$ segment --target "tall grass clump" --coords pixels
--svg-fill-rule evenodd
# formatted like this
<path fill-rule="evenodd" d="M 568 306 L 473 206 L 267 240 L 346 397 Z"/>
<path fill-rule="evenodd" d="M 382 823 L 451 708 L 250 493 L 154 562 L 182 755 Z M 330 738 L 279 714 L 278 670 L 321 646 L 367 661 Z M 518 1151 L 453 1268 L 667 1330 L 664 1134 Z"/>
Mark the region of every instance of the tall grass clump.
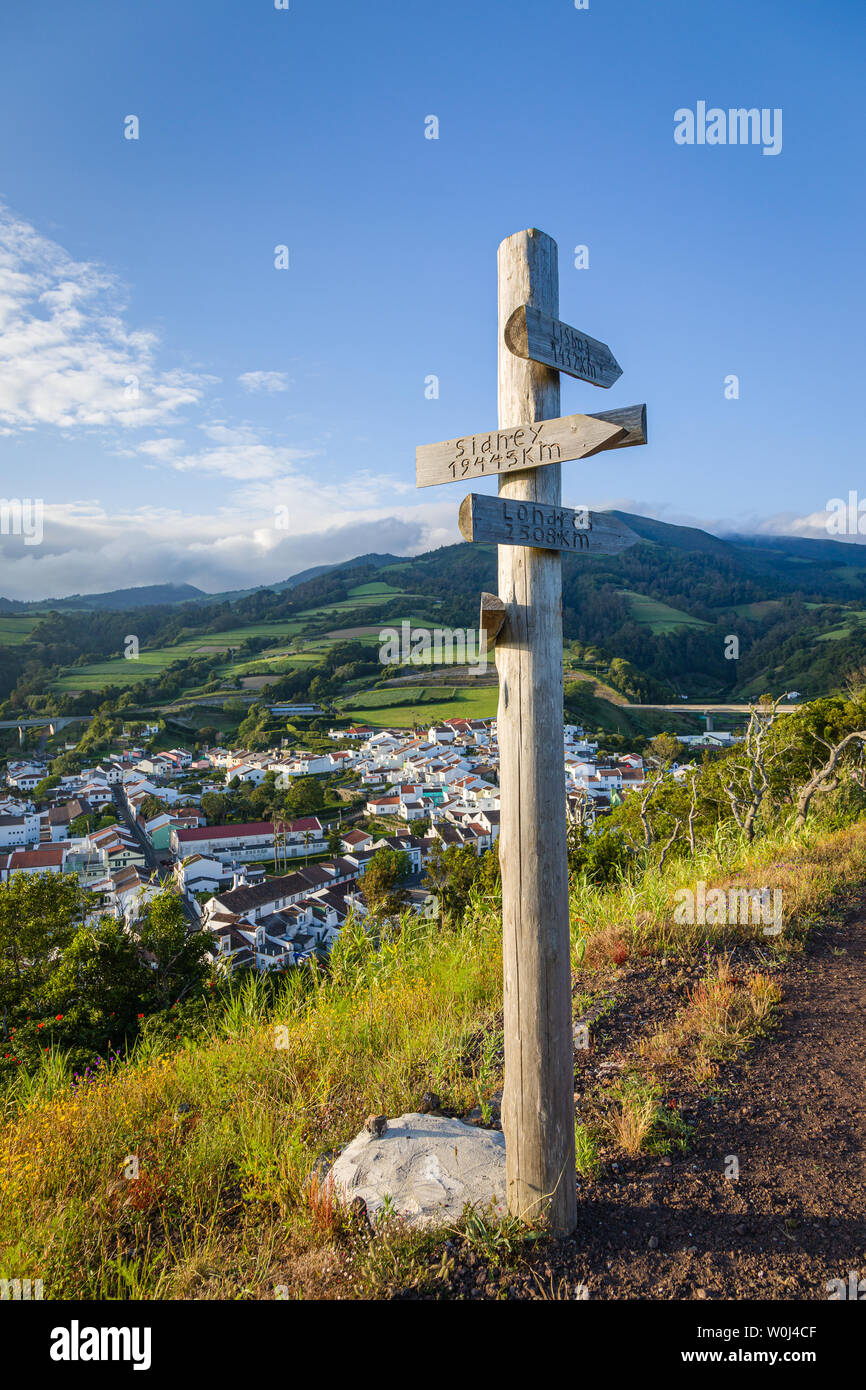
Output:
<path fill-rule="evenodd" d="M 262 1239 L 287 1253 L 300 1238 L 317 1240 L 309 1180 L 317 1158 L 351 1139 L 371 1110 L 397 1114 L 416 1108 L 424 1088 L 436 1089 L 446 1106 L 462 1112 L 478 1102 L 473 1043 L 495 1027 L 501 992 L 501 939 L 498 919 L 474 902 L 461 923 L 448 928 L 410 916 L 375 938 L 350 921 L 327 967 L 288 974 L 267 1009 L 260 981 L 243 979 L 211 1034 L 161 1057 L 135 1053 L 86 1085 L 70 1086 L 62 1073 L 62 1059 L 45 1062 L 43 1072 L 6 1094 L 0 1112 L 0 1251 L 14 1251 L 15 1277 L 43 1277 L 49 1297 L 104 1297 L 104 1272 L 114 1262 L 147 1264 L 134 1278 L 162 1297 L 181 1296 L 190 1289 L 220 1288 L 222 1297 L 256 1279 Z M 9 1261 L 0 1254 L 0 1274 L 6 1276 Z"/>

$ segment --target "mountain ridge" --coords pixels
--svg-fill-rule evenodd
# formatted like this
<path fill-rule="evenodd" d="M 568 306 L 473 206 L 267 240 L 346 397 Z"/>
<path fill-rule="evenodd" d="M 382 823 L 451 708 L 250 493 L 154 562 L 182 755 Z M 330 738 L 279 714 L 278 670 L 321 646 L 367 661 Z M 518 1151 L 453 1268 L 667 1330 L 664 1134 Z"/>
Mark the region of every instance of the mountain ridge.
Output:
<path fill-rule="evenodd" d="M 280 593 L 326 575 L 366 568 L 381 570 L 396 564 L 412 564 L 443 551 L 461 549 L 467 545 L 460 542 L 407 556 L 370 552 L 345 560 L 308 567 L 273 582 L 211 593 L 186 583 L 135 586 L 89 594 L 76 594 L 42 600 L 19 600 L 0 597 L 0 613 L 9 614 L 56 610 L 118 610 L 188 603 L 233 603 L 256 593 Z M 720 536 L 700 528 L 661 521 L 613 508 L 610 513 L 625 522 L 646 543 L 697 554 L 713 555 L 740 563 L 752 571 L 766 570 L 768 556 L 816 562 L 830 562 L 841 567 L 866 570 L 866 544 L 808 537 L 769 536 L 759 533 L 732 533 Z"/>

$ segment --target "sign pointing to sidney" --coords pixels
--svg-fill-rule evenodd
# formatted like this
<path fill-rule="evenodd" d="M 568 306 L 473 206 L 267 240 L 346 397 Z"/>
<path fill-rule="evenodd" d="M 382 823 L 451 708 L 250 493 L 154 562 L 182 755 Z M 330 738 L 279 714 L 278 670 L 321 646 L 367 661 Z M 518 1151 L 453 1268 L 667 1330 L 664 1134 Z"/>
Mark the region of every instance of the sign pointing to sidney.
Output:
<path fill-rule="evenodd" d="M 470 493 L 462 502 L 459 514 L 459 528 L 466 541 L 529 546 L 566 552 L 605 555 L 615 554 L 637 542 L 640 537 L 614 515 L 536 502 Z"/>
<path fill-rule="evenodd" d="M 609 388 L 622 374 L 622 370 L 607 345 L 528 305 L 524 304 L 514 311 L 505 326 L 504 334 L 506 345 L 514 355 L 543 364 L 600 387 Z"/>
<path fill-rule="evenodd" d="M 560 462 L 584 458 L 607 449 L 646 443 L 645 406 L 640 405 L 593 415 L 577 414 L 418 447 L 416 451 L 416 486 L 423 487 L 467 479 L 522 471 Z"/>

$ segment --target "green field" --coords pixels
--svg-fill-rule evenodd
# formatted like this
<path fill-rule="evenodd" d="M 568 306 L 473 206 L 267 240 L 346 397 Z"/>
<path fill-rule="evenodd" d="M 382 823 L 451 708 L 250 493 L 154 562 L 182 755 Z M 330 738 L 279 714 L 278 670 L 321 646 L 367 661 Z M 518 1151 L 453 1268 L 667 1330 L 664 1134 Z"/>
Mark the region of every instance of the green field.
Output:
<path fill-rule="evenodd" d="M 456 698 L 459 687 L 417 686 L 406 685 L 363 691 L 342 697 L 334 703 L 339 708 L 354 708 L 360 704 L 369 709 L 379 709 L 439 703 Z"/>
<path fill-rule="evenodd" d="M 655 635 L 672 632 L 683 626 L 700 627 L 711 626 L 708 623 L 660 601 L 628 590 L 618 590 L 619 594 L 628 600 L 632 615 L 637 623 L 648 626 Z"/>
<path fill-rule="evenodd" d="M 318 634 L 307 637 L 301 652 L 287 650 L 292 639 L 320 627 L 323 619 L 333 618 L 336 622 L 342 613 L 356 611 L 360 607 L 374 607 L 393 598 L 417 599 L 422 596 L 406 594 L 387 585 L 373 583 L 351 590 L 352 598 L 308 610 L 292 618 L 272 623 L 251 623 L 220 632 L 184 635 L 175 645 L 141 649 L 138 660 L 125 659 L 122 655 L 78 667 L 68 667 L 52 686 L 52 690 L 73 692 L 98 689 L 107 684 L 130 686 L 158 675 L 174 662 L 196 656 L 239 647 L 246 637 L 265 637 L 274 639 L 272 648 L 235 662 L 235 674 L 241 676 L 261 674 L 277 675 L 317 662 L 324 651 L 339 641 L 355 640 L 371 646 L 377 645 L 379 629 L 351 638 Z M 0 619 L 21 635 L 6 640 L 24 641 L 27 634 L 24 624 L 35 625 L 38 617 Z M 229 658 L 214 673 L 217 679 L 231 674 Z M 418 624 L 425 622 L 423 617 L 406 615 L 406 620 Z M 401 618 L 388 624 L 399 628 Z"/>
<path fill-rule="evenodd" d="M 816 637 L 816 641 L 833 641 L 851 637 L 859 628 L 862 632 L 862 626 L 866 621 L 866 612 L 858 612 L 852 611 L 847 614 L 844 624 L 833 627 Z"/>
<path fill-rule="evenodd" d="M 753 620 L 760 621 L 780 611 L 783 606 L 780 600 L 764 600 L 740 604 L 735 606 L 734 611 L 743 616 Z M 821 605 L 811 605 L 817 608 Z"/>
<path fill-rule="evenodd" d="M 394 586 L 382 581 L 375 581 L 353 587 L 347 591 L 349 597 L 376 595 L 380 596 L 384 595 L 408 597 L 419 597 L 415 595 L 409 595 Z"/>
<path fill-rule="evenodd" d="M 428 725 L 449 718 L 495 718 L 498 702 L 498 686 L 484 686 L 479 688 L 407 687 L 403 695 L 423 689 L 425 698 L 423 702 L 384 706 L 378 703 L 369 703 L 370 696 L 384 695 L 388 692 L 361 692 L 355 704 L 347 700 L 341 707 L 341 715 L 357 723 L 379 726 L 411 727 L 416 724 Z"/>
<path fill-rule="evenodd" d="M 223 632 L 187 637 L 175 645 L 152 648 L 142 648 L 138 660 L 131 660 L 121 656 L 79 667 L 69 667 L 54 683 L 53 690 L 70 691 L 97 689 L 106 684 L 130 685 L 157 675 L 174 662 L 240 645 L 244 638 L 251 636 L 272 636 L 275 644 L 284 644 L 297 634 L 301 624 L 287 621 L 273 624 L 259 623 L 227 630 Z M 261 661 L 263 657 L 259 656 L 244 664 L 250 665 Z M 222 674 L 229 669 L 230 663 L 226 662 Z M 305 659 L 299 653 L 299 664 Z M 243 665 L 238 663 L 237 670 L 241 671 Z"/>
<path fill-rule="evenodd" d="M 0 645 L 11 646 L 20 644 L 26 641 L 32 631 L 41 620 L 42 614 L 36 615 L 8 615 L 0 616 Z"/>
<path fill-rule="evenodd" d="M 344 613 L 355 612 L 364 608 L 374 609 L 381 606 L 384 601 L 390 602 L 396 599 L 404 599 L 408 601 L 430 604 L 435 601 L 420 595 L 395 591 L 390 594 L 376 593 L 360 594 L 356 597 L 324 604 L 298 614 L 298 619 L 319 619 L 334 615 L 338 616 Z M 414 621 L 423 621 L 419 617 Z"/>

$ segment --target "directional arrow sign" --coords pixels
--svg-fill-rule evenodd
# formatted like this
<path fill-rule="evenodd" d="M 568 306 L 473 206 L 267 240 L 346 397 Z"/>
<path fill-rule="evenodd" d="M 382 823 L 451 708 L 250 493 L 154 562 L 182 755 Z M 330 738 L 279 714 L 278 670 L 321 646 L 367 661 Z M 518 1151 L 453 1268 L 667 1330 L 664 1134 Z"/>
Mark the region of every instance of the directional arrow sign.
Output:
<path fill-rule="evenodd" d="M 616 517 L 609 514 L 471 493 L 462 502 L 459 514 L 460 532 L 467 541 L 530 546 L 536 548 L 600 555 L 615 554 L 637 542 L 639 536 Z"/>
<path fill-rule="evenodd" d="M 472 478 L 518 472 L 554 463 L 584 458 L 607 449 L 646 443 L 645 405 L 592 415 L 578 414 L 446 441 L 416 448 L 416 486 L 423 487 Z"/>
<path fill-rule="evenodd" d="M 507 323 L 504 332 L 506 346 L 516 356 L 538 362 L 600 387 L 609 388 L 623 373 L 607 345 L 528 305 L 524 304 L 514 311 Z"/>

